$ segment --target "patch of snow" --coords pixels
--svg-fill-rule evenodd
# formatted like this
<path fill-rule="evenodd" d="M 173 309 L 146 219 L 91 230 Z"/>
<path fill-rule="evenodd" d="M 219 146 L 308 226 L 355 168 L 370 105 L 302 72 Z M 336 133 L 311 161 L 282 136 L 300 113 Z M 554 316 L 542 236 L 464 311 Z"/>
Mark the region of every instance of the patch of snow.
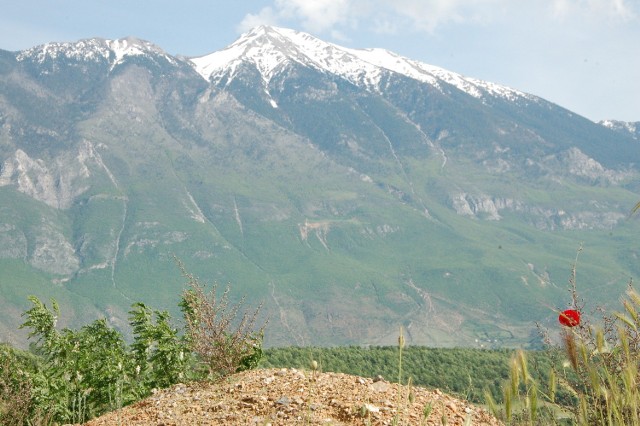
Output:
<path fill-rule="evenodd" d="M 60 58 L 65 58 L 78 60 L 91 61 L 108 60 L 109 56 L 109 51 L 104 44 L 104 40 L 98 39 L 80 40 L 75 43 L 49 43 L 31 48 L 20 52 L 17 57 L 17 61 L 24 61 L 30 59 L 39 63 L 44 63 L 47 59 L 56 60 Z"/>
<path fill-rule="evenodd" d="M 163 50 L 151 43 L 146 41 L 131 37 L 115 40 L 105 40 L 106 44 L 115 55 L 115 62 L 113 66 L 123 61 L 126 57 L 133 56 L 142 56 L 150 54 L 154 54 L 162 56 L 169 62 L 175 65 L 177 63 L 175 59 L 163 51 Z"/>
<path fill-rule="evenodd" d="M 628 131 L 631 135 L 635 135 L 640 133 L 640 122 L 629 122 L 614 120 L 604 120 L 599 122 L 599 124 L 610 129 L 620 131 Z"/>
<path fill-rule="evenodd" d="M 271 96 L 271 95 L 268 90 L 265 89 L 265 93 L 267 96 L 269 100 L 270 104 L 274 109 L 278 108 L 278 106 L 276 102 Z"/>

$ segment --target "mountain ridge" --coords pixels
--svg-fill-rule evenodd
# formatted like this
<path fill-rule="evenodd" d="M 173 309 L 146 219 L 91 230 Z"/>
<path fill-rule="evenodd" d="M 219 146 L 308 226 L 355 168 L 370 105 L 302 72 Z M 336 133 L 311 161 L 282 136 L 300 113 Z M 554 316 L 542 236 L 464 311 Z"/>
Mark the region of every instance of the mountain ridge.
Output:
<path fill-rule="evenodd" d="M 385 49 L 369 48 L 353 49 L 322 41 L 310 34 L 285 28 L 269 26 L 258 26 L 243 34 L 235 42 L 224 48 L 202 56 L 187 57 L 180 55 L 172 55 L 153 43 L 133 36 L 129 36 L 117 39 L 108 39 L 97 37 L 84 39 L 74 42 L 52 42 L 19 51 L 16 60 L 21 61 L 30 59 L 42 62 L 56 58 L 61 55 L 69 59 L 115 59 L 112 68 L 128 56 L 139 56 L 147 54 L 160 55 L 175 63 L 182 61 L 191 64 L 198 73 L 207 81 L 236 61 L 256 60 L 244 51 L 240 53 L 234 48 L 247 44 L 256 45 L 258 38 L 278 35 L 287 43 L 293 43 L 295 50 L 301 51 L 311 45 L 316 57 L 323 58 L 316 50 L 332 48 L 339 53 L 351 55 L 361 61 L 357 65 L 368 64 L 377 68 L 365 70 L 364 74 L 373 74 L 364 80 L 370 88 L 375 86 L 380 68 L 437 86 L 439 79 L 475 97 L 481 97 L 483 92 L 513 100 L 518 97 L 534 101 L 541 98 L 532 94 L 528 94 L 513 88 L 463 75 L 432 65 L 406 58 Z M 314 61 L 319 69 L 344 76 L 347 72 L 334 69 L 323 63 L 329 60 L 325 58 Z M 274 64 L 264 64 L 262 73 L 266 83 L 276 68 L 282 64 L 277 59 Z M 611 128 L 613 123 L 626 123 L 612 118 L 598 122 L 604 126 Z M 354 82 L 359 80 L 351 76 L 346 76 L 349 81 Z M 356 67 L 354 69 L 362 71 L 362 67 Z M 349 70 L 352 74 L 358 72 Z M 280 60 L 287 56 L 283 55 Z"/>
<path fill-rule="evenodd" d="M 45 44 L 21 51 L 16 57 L 18 61 L 33 60 L 42 63 L 48 60 L 55 60 L 63 57 L 67 59 L 100 61 L 98 60 L 110 60 L 114 62 L 114 66 L 126 56 L 134 56 L 148 54 L 161 55 L 167 58 L 174 58 L 162 49 L 150 42 L 130 36 L 125 38 L 117 39 L 91 38 L 80 40 L 76 42 L 54 42 Z"/>
<path fill-rule="evenodd" d="M 239 39 L 226 48 L 208 55 L 190 59 L 203 78 L 216 80 L 226 73 L 232 74 L 237 62 L 251 62 L 258 68 L 266 84 L 284 62 L 293 60 L 308 65 L 312 65 L 323 71 L 342 76 L 350 82 L 372 89 L 378 86 L 384 72 L 395 72 L 442 89 L 438 83 L 443 81 L 475 97 L 482 97 L 483 92 L 508 98 L 523 97 L 532 100 L 536 98 L 513 89 L 476 79 L 471 79 L 435 66 L 408 59 L 383 49 L 351 49 L 322 41 L 308 34 L 282 28 L 260 26 L 242 35 Z"/>

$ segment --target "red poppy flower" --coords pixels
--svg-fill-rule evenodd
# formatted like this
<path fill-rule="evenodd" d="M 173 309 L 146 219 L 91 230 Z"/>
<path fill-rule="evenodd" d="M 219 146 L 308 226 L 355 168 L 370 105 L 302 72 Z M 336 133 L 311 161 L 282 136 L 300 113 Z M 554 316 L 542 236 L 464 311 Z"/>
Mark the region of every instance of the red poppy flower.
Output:
<path fill-rule="evenodd" d="M 569 327 L 573 327 L 580 324 L 580 312 L 576 310 L 572 309 L 568 309 L 561 312 L 558 319 L 561 325 Z"/>

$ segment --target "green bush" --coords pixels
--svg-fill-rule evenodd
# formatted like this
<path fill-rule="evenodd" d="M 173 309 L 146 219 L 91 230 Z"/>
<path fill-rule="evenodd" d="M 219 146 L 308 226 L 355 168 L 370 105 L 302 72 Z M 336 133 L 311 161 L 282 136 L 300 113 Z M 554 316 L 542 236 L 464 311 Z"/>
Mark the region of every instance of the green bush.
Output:
<path fill-rule="evenodd" d="M 54 423 L 80 423 L 111 410 L 117 409 L 150 395 L 153 389 L 167 387 L 180 382 L 209 378 L 219 378 L 240 370 L 256 367 L 262 356 L 262 330 L 255 332 L 251 329 L 258 311 L 235 326 L 233 321 L 240 308 L 239 304 L 228 310 L 226 295 L 219 300 L 205 293 L 202 286 L 192 276 L 185 274 L 189 279 L 189 289 L 184 292 L 181 304 L 185 317 L 184 332 L 172 326 L 169 314 L 165 311 L 154 311 L 141 302 L 134 303 L 129 314 L 129 322 L 133 332 L 133 342 L 127 346 L 121 333 L 108 325 L 106 319 L 99 319 L 77 330 L 55 328 L 60 311 L 58 305 L 52 298 L 50 307 L 34 296 L 28 297 L 33 306 L 22 315 L 27 318 L 21 327 L 30 329 L 29 338 L 35 339 L 30 348 L 32 353 L 21 352 L 5 345 L 0 346 L 0 424 L 9 426 L 34 425 L 46 425 Z"/>
<path fill-rule="evenodd" d="M 23 382 L 30 391 L 30 398 L 38 409 L 49 414 L 54 421 L 78 423 L 108 411 L 122 407 L 150 394 L 151 389 L 175 384 L 184 376 L 187 365 L 184 355 L 188 350 L 176 330 L 169 326 L 169 315 L 165 312 L 155 312 L 156 322 L 151 322 L 151 311 L 141 303 L 134 304 L 134 308 L 130 313 L 130 322 L 134 332 L 134 342 L 128 347 L 119 331 L 109 327 L 105 319 L 99 319 L 77 330 L 55 328 L 60 309 L 54 299 L 51 303 L 51 309 L 33 295 L 30 299 L 32 307 L 24 313 L 26 320 L 22 326 L 30 329 L 29 338 L 36 337 L 36 342 L 31 345 L 32 351 L 40 357 L 42 368 L 31 369 L 29 379 Z"/>

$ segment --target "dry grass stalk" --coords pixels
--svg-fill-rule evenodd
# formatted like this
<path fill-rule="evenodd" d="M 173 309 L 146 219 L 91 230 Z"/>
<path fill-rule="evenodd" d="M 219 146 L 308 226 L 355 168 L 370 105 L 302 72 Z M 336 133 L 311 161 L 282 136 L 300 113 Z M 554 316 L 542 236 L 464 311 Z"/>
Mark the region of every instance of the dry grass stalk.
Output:
<path fill-rule="evenodd" d="M 532 381 L 527 385 L 526 362 L 524 357 L 512 360 L 509 383 L 504 386 L 503 418 L 510 424 L 560 424 L 552 411 L 547 412 L 551 415 L 539 420 L 546 423 L 536 423 L 535 409 L 539 397 L 547 406 L 571 412 L 573 424 L 582 425 L 640 425 L 640 366 L 640 295 L 633 289 L 630 281 L 626 300 L 621 301 L 625 311 L 608 314 L 601 308 L 595 310 L 602 318 L 598 325 L 591 324 L 587 318 L 575 326 L 563 328 L 560 334 L 562 351 L 553 350 L 549 353 L 559 356 L 555 361 L 549 378 L 548 393 L 541 392 L 539 385 Z M 577 256 L 568 282 L 572 308 L 584 313 L 585 304 L 578 296 L 576 280 Z M 516 415 L 513 411 L 513 400 L 525 400 L 525 411 Z M 557 396 L 558 391 L 568 393 L 573 400 L 565 398 L 564 402 L 558 401 Z M 545 341 L 552 349 L 556 348 L 545 333 Z M 495 411 L 496 403 L 490 399 L 489 404 Z M 569 368 L 558 368 L 564 364 Z"/>
<path fill-rule="evenodd" d="M 6 352 L 0 352 L 0 423 L 4 426 L 24 426 L 29 425 L 38 426 L 51 424 L 51 415 L 36 407 L 33 398 L 33 392 L 30 380 L 20 371 L 15 372 L 10 353 Z M 12 377 L 12 371 L 18 375 Z"/>
<path fill-rule="evenodd" d="M 0 421 L 3 425 L 10 426 L 20 426 L 24 424 L 25 419 L 28 419 L 32 404 L 31 393 L 31 388 L 26 380 L 15 383 L 10 374 L 12 367 L 8 356 L 2 360 L 0 367 L 1 372 L 0 377 Z"/>
<path fill-rule="evenodd" d="M 183 275 L 188 279 L 187 288 L 183 293 L 183 301 L 182 305 L 185 316 L 187 336 L 190 348 L 206 366 L 210 378 L 215 379 L 235 373 L 247 358 L 252 356 L 261 345 L 263 332 L 266 322 L 256 330 L 256 325 L 261 305 L 252 312 L 243 312 L 240 317 L 241 309 L 244 305 L 244 297 L 238 304 L 229 304 L 229 287 L 219 296 L 217 292 L 217 286 L 214 284 L 208 293 L 196 277 L 186 271 L 180 261 L 178 263 Z"/>

